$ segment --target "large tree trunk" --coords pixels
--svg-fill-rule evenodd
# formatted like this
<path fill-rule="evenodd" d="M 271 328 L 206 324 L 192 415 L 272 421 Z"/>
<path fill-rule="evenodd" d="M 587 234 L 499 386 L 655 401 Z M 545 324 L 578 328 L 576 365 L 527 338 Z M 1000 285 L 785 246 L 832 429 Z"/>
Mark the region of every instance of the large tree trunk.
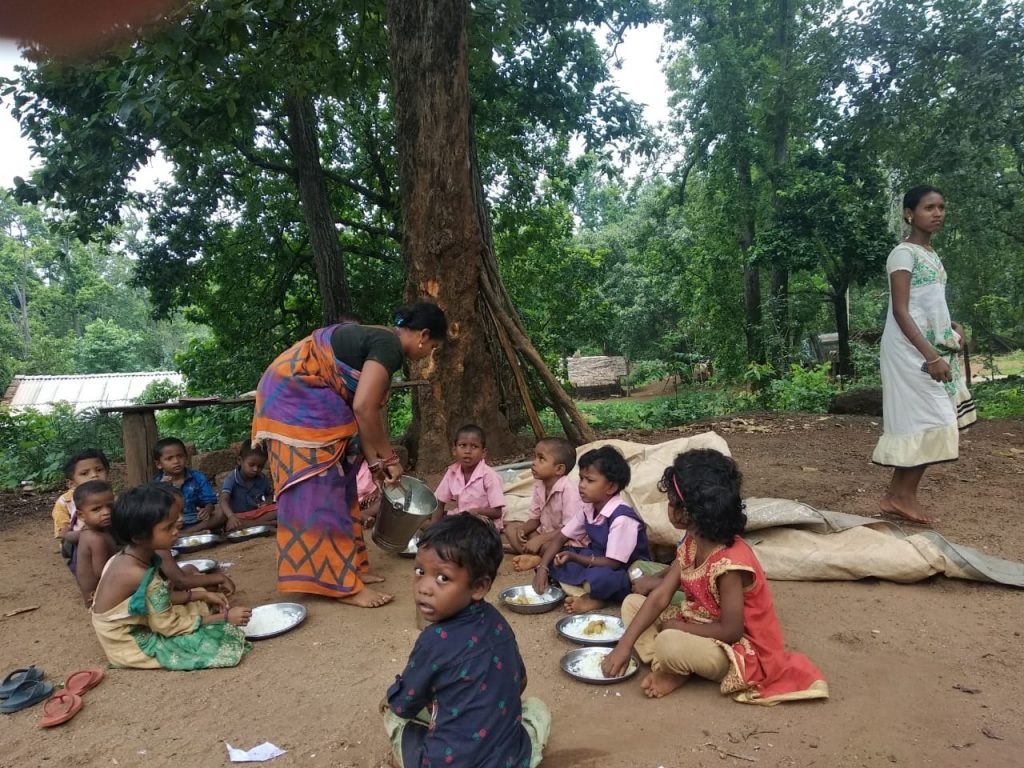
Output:
<path fill-rule="evenodd" d="M 463 423 L 474 422 L 486 431 L 488 452 L 497 456 L 522 449 L 514 431 L 523 408 L 531 409 L 520 359 L 524 359 L 541 379 L 556 383 L 525 335 L 497 273 L 483 191 L 475 161 L 470 121 L 467 42 L 468 0 L 392 0 L 389 4 L 390 56 L 395 94 L 395 111 L 403 224 L 403 253 L 407 262 L 409 297 L 430 296 L 445 310 L 450 322 L 450 339 L 434 357 L 430 370 L 417 371 L 432 381 L 429 391 L 417 391 L 409 448 L 421 471 L 439 469 L 449 462 L 452 433 Z M 573 406 L 578 422 L 575 439 L 593 437 Z M 539 421 L 531 417 L 535 433 L 540 429 Z"/>
<path fill-rule="evenodd" d="M 326 178 L 319 156 L 318 119 L 312 96 L 288 92 L 285 97 L 290 142 L 303 216 L 310 236 L 318 284 L 321 295 L 324 325 L 335 323 L 351 307 L 343 259 L 330 200 Z"/>

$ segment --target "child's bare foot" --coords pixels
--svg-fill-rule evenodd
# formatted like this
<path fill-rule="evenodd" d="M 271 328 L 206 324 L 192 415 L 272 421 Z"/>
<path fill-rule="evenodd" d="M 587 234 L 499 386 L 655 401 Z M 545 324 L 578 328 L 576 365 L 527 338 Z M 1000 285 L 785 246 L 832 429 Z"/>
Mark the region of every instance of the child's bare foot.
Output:
<path fill-rule="evenodd" d="M 542 560 L 540 556 L 524 554 L 512 558 L 514 570 L 521 572 L 531 570 L 539 566 Z"/>
<path fill-rule="evenodd" d="M 368 588 L 364 588 L 359 592 L 349 597 L 340 599 L 342 603 L 367 608 L 373 608 L 380 607 L 392 601 L 394 596 L 388 593 L 380 592 Z"/>
<path fill-rule="evenodd" d="M 370 572 L 367 572 L 360 575 L 361 580 L 366 584 L 370 584 L 381 583 L 385 581 L 385 577 L 374 574 Z"/>
<path fill-rule="evenodd" d="M 669 694 L 678 688 L 685 682 L 686 677 L 670 673 L 652 671 L 645 677 L 641 683 L 642 690 L 648 698 L 661 698 Z"/>
<path fill-rule="evenodd" d="M 588 594 L 578 596 L 570 596 L 565 599 L 564 606 L 565 612 L 571 614 L 582 614 L 597 610 L 604 607 L 605 603 L 593 598 Z"/>
<path fill-rule="evenodd" d="M 879 507 L 883 513 L 893 515 L 914 523 L 922 525 L 933 525 L 939 520 L 929 514 L 917 500 L 906 500 L 886 495 L 879 503 Z"/>

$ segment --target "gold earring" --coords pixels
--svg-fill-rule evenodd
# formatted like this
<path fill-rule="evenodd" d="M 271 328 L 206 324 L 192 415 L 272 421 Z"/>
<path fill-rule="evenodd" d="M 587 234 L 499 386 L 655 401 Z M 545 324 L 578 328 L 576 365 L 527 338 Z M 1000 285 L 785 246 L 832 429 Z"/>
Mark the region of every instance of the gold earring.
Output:
<path fill-rule="evenodd" d="M 418 348 L 422 349 L 423 345 L 423 343 L 421 340 L 418 345 Z"/>

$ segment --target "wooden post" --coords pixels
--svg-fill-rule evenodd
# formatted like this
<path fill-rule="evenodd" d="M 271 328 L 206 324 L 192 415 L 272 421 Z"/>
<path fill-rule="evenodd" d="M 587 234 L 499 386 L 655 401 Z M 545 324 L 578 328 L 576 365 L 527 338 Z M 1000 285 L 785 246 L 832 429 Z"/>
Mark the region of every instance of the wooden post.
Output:
<path fill-rule="evenodd" d="M 126 486 L 130 488 L 148 483 L 154 477 L 154 467 L 152 459 L 152 450 L 158 439 L 158 435 L 154 409 L 140 411 L 130 410 L 123 413 L 123 440 L 125 452 L 126 476 Z"/>

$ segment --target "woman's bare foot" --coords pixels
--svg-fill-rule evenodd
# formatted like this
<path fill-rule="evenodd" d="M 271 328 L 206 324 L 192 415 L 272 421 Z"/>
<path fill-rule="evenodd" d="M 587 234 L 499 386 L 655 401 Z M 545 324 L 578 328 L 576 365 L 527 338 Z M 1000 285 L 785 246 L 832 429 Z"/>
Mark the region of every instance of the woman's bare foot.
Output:
<path fill-rule="evenodd" d="M 939 520 L 928 514 L 924 507 L 915 499 L 910 501 L 886 495 L 879 503 L 879 507 L 883 513 L 896 516 L 911 522 L 922 525 L 933 525 Z"/>
<path fill-rule="evenodd" d="M 570 596 L 565 599 L 564 606 L 565 612 L 571 614 L 582 614 L 597 610 L 604 607 L 605 603 L 593 598 L 588 594 L 578 596 Z"/>
<path fill-rule="evenodd" d="M 361 580 L 366 584 L 370 584 L 381 583 L 385 581 L 385 577 L 381 576 L 368 572 L 367 572 L 360 575 Z"/>
<path fill-rule="evenodd" d="M 374 608 L 383 606 L 393 600 L 393 595 L 388 593 L 380 592 L 367 588 L 365 588 L 356 594 L 346 598 L 341 598 L 341 603 L 367 608 Z"/>
<path fill-rule="evenodd" d="M 512 558 L 514 570 L 521 572 L 531 570 L 539 566 L 542 560 L 540 556 L 524 554 Z"/>
<path fill-rule="evenodd" d="M 661 698 L 669 694 L 681 686 L 685 682 L 686 677 L 670 673 L 652 671 L 645 677 L 641 683 L 642 690 L 648 698 Z"/>

